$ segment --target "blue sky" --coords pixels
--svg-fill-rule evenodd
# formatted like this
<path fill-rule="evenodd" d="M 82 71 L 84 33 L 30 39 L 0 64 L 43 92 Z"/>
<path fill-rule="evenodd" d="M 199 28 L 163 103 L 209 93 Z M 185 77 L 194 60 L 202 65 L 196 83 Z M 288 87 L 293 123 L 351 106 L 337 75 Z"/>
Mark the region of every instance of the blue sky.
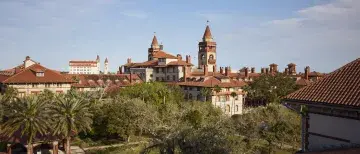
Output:
<path fill-rule="evenodd" d="M 180 1 L 170 0 L 13 0 L 0 0 L 0 49 L 1 61 L 0 69 L 12 67 L 21 63 L 27 55 L 49 68 L 60 70 L 67 70 L 68 60 L 91 60 L 100 55 L 102 62 L 108 57 L 111 71 L 116 71 L 118 66 L 125 63 L 128 57 L 132 57 L 132 61 L 143 61 L 147 59 L 147 49 L 150 45 L 154 32 L 156 32 L 159 42 L 163 43 L 165 51 L 175 54 L 190 54 L 192 58 L 196 58 L 197 52 L 197 43 L 201 40 L 206 24 L 209 19 L 213 36 L 218 45 L 217 53 L 218 66 L 231 66 L 234 70 L 245 66 L 254 67 L 260 72 L 260 67 L 266 67 L 271 63 L 277 63 L 282 71 L 288 63 L 292 62 L 298 65 L 297 70 L 303 72 L 303 68 L 309 64 L 312 71 L 330 72 L 348 62 L 360 57 L 360 0 L 278 0 L 274 1 L 264 0 L 184 0 Z M 192 61 L 196 64 L 196 59 Z"/>

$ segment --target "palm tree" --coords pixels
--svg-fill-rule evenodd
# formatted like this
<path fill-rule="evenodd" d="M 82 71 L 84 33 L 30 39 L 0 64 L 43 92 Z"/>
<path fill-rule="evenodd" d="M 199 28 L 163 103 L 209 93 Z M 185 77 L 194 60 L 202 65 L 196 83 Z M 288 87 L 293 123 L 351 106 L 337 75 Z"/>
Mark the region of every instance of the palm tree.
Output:
<path fill-rule="evenodd" d="M 206 87 L 205 87 L 201 89 L 200 92 L 203 97 L 204 97 L 204 100 L 206 103 L 207 99 L 207 98 L 210 94 L 211 96 L 211 89 Z"/>
<path fill-rule="evenodd" d="M 81 131 L 86 131 L 91 129 L 92 119 L 92 113 L 88 110 L 91 108 L 91 104 L 85 99 L 76 97 L 66 96 L 58 96 L 55 103 L 54 102 L 50 108 L 54 124 L 53 131 L 54 135 L 64 135 L 66 138 L 66 146 L 65 150 L 67 154 L 70 154 L 70 144 L 71 136 Z"/>
<path fill-rule="evenodd" d="M 16 101 L 11 103 L 11 108 L 6 106 L 6 115 L 8 119 L 3 126 L 4 131 L 10 138 L 15 132 L 20 131 L 22 136 L 26 135 L 27 139 L 27 145 L 28 143 L 27 152 L 28 154 L 32 154 L 32 144 L 34 139 L 37 134 L 45 135 L 47 132 L 49 124 L 48 121 L 48 116 L 46 108 L 46 104 L 44 101 L 40 101 L 35 97 L 26 97 L 24 98 L 20 98 L 16 99 Z"/>
<path fill-rule="evenodd" d="M 231 111 L 235 113 L 235 98 L 237 95 L 237 93 L 235 92 L 233 92 L 229 95 L 231 95 L 232 98 L 233 96 L 233 106 L 232 104 L 233 108 L 232 106 L 233 110 Z"/>

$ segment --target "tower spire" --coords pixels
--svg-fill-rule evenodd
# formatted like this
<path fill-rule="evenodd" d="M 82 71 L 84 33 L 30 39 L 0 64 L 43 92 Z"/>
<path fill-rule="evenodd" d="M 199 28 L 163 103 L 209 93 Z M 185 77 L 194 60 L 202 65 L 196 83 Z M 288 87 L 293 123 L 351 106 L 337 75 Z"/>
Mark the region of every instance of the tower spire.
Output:
<path fill-rule="evenodd" d="M 156 32 L 154 32 L 154 35 L 151 46 L 153 48 L 158 48 L 159 46 L 156 35 Z"/>
<path fill-rule="evenodd" d="M 212 39 L 212 36 L 209 25 L 209 20 L 207 20 L 207 25 L 203 36 L 203 40 L 204 42 L 211 41 L 212 41 L 213 37 Z"/>

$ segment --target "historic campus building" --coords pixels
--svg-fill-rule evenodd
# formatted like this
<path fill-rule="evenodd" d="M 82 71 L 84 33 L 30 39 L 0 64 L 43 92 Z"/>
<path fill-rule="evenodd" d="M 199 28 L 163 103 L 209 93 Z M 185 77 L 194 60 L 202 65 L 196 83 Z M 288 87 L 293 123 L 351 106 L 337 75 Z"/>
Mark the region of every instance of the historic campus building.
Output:
<path fill-rule="evenodd" d="M 119 74 L 136 74 L 145 82 L 156 81 L 160 81 L 178 85 L 184 89 L 186 99 L 193 100 L 211 101 L 216 106 L 222 108 L 225 113 L 230 115 L 243 113 L 243 110 L 246 96 L 242 89 L 247 83 L 253 81 L 253 79 L 262 75 L 263 74 L 274 74 L 279 72 L 277 64 L 270 64 L 268 68 L 261 68 L 261 73 L 256 73 L 254 67 L 250 68 L 246 67 L 237 71 L 231 69 L 231 67 L 217 67 L 217 45 L 214 40 L 209 26 L 207 25 L 201 42 L 198 45 L 198 65 L 194 66 L 191 62 L 191 55 L 186 55 L 184 61 L 182 55 L 178 54 L 175 56 L 163 50 L 163 45 L 159 45 L 156 35 L 153 37 L 152 42 L 148 51 L 148 60 L 144 62 L 132 62 L 130 57 L 128 58 L 127 63 L 119 67 Z M 310 84 L 323 76 L 323 74 L 316 72 L 310 72 L 310 66 L 304 69 L 305 73 L 301 74 L 296 72 L 296 64 L 290 63 L 283 73 L 295 79 L 298 86 L 306 86 Z M 210 89 L 210 93 L 204 94 L 204 89 Z"/>
<path fill-rule="evenodd" d="M 98 55 L 97 58 L 95 61 L 91 60 L 87 61 L 73 60 L 69 61 L 69 74 L 99 74 L 101 73 L 101 69 L 100 66 L 101 66 L 100 62 L 100 58 Z M 108 59 L 106 58 L 104 62 L 104 70 L 103 74 L 108 74 Z"/>
<path fill-rule="evenodd" d="M 33 94 L 38 94 L 45 89 L 50 90 L 55 93 L 65 93 L 70 90 L 71 86 L 75 81 L 68 79 L 59 72 L 45 67 L 41 65 L 37 62 L 31 59 L 28 55 L 21 66 L 20 65 L 10 69 L 0 71 L 0 87 L 4 87 L 9 86 L 17 89 L 20 97 Z"/>
<path fill-rule="evenodd" d="M 302 117 L 302 150 L 298 153 L 306 153 L 313 154 L 317 153 L 326 154 L 341 154 L 345 153 L 350 154 L 360 153 L 360 132 L 359 134 L 360 125 L 360 58 L 353 61 L 334 71 L 322 79 L 291 94 L 285 97 L 283 101 L 283 104 L 290 109 L 297 111 Z"/>

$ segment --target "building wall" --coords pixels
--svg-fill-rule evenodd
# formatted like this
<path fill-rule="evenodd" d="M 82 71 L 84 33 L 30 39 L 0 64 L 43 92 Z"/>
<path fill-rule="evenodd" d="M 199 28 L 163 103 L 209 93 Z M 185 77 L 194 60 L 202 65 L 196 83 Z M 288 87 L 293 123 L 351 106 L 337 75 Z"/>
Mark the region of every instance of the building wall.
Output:
<path fill-rule="evenodd" d="M 9 84 L 8 86 L 12 87 L 17 89 L 19 93 L 19 96 L 26 96 L 34 94 L 37 94 L 47 89 L 55 93 L 65 93 L 69 90 L 71 89 L 71 84 L 68 83 L 64 84 L 60 84 L 52 83 L 50 84 Z"/>
<path fill-rule="evenodd" d="M 165 67 L 160 67 L 154 68 L 153 75 L 153 80 L 156 81 L 178 81 L 179 79 L 179 78 L 183 77 L 183 71 L 181 66 L 169 66 Z M 175 80 L 174 78 L 175 76 Z"/>
<path fill-rule="evenodd" d="M 236 114 L 241 114 L 243 113 L 243 109 L 244 99 L 243 95 L 237 95 L 239 96 L 233 98 L 229 95 L 223 94 L 220 93 L 228 92 L 232 92 L 236 91 L 241 92 L 242 90 L 238 88 L 222 88 L 220 92 L 218 93 L 221 94 L 216 96 L 212 96 L 206 100 L 209 101 L 216 107 L 219 107 L 226 114 L 230 116 Z M 201 89 L 204 87 L 186 86 L 181 86 L 184 91 L 187 99 L 204 101 L 205 100 L 203 96 L 201 94 Z"/>
<path fill-rule="evenodd" d="M 136 74 L 145 82 L 149 82 L 154 80 L 153 77 L 153 72 L 154 72 L 153 68 L 132 68 L 130 69 L 132 73 Z"/>
<path fill-rule="evenodd" d="M 343 145 L 348 146 L 355 144 L 360 144 L 360 132 L 359 134 L 360 126 L 360 120 L 350 119 L 338 117 L 329 116 L 325 115 L 309 113 L 309 126 L 308 130 L 309 134 L 308 142 L 309 140 L 308 149 L 311 151 L 316 151 L 320 150 L 327 149 L 332 146 L 339 147 Z"/>
<path fill-rule="evenodd" d="M 98 65 L 86 66 L 72 66 L 72 64 L 70 64 L 69 67 L 69 74 L 99 74 L 100 72 L 100 71 L 97 66 Z"/>

